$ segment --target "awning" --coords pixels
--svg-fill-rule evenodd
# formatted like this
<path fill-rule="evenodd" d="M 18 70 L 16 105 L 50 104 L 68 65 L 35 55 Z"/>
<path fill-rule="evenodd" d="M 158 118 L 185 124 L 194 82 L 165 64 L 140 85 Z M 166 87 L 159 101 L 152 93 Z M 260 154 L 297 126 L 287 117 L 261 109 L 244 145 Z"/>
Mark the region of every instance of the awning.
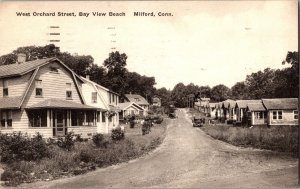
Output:
<path fill-rule="evenodd" d="M 76 109 L 81 110 L 79 109 L 88 110 L 95 110 L 106 111 L 103 109 L 99 108 L 82 104 L 76 103 L 71 101 L 58 99 L 48 99 L 43 101 L 27 107 L 24 109 Z"/>

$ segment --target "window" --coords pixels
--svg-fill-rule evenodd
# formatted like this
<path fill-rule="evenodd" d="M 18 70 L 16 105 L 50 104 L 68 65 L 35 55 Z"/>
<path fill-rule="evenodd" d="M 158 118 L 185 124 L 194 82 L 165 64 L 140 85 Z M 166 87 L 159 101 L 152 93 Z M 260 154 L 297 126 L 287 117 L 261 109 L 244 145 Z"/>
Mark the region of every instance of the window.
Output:
<path fill-rule="evenodd" d="M 8 81 L 7 80 L 3 80 L 3 96 L 8 96 Z"/>
<path fill-rule="evenodd" d="M 83 126 L 85 118 L 85 113 L 83 111 L 73 110 L 71 112 L 71 125 L 74 126 Z"/>
<path fill-rule="evenodd" d="M 106 121 L 105 114 L 106 113 L 102 112 L 102 122 L 105 122 Z"/>
<path fill-rule="evenodd" d="M 58 73 L 58 68 L 54 67 L 50 67 L 50 71 L 53 73 Z"/>
<path fill-rule="evenodd" d="M 1 119 L 0 121 L 1 127 L 7 128 L 8 127 L 12 127 L 12 112 L 11 110 L 7 110 L 5 111 L 0 111 L 0 119 Z"/>
<path fill-rule="evenodd" d="M 115 96 L 116 95 L 112 94 L 112 102 L 116 101 L 115 100 Z"/>
<path fill-rule="evenodd" d="M 72 92 L 71 87 L 71 83 L 66 83 L 66 99 L 72 99 Z"/>
<path fill-rule="evenodd" d="M 273 119 L 282 119 L 282 111 L 273 111 Z"/>
<path fill-rule="evenodd" d="M 94 112 L 90 111 L 86 112 L 86 122 L 88 126 L 93 126 L 94 124 Z"/>
<path fill-rule="evenodd" d="M 255 112 L 255 119 L 263 119 L 264 117 L 264 116 L 263 112 Z"/>
<path fill-rule="evenodd" d="M 31 110 L 28 112 L 29 124 L 32 127 L 47 127 L 47 110 Z"/>
<path fill-rule="evenodd" d="M 42 97 L 43 96 L 42 81 L 43 80 L 37 80 L 35 81 L 36 91 L 36 96 Z"/>
<path fill-rule="evenodd" d="M 294 119 L 298 119 L 298 110 L 295 110 L 294 113 Z"/>
<path fill-rule="evenodd" d="M 92 102 L 95 103 L 97 102 L 97 92 L 92 92 Z"/>
<path fill-rule="evenodd" d="M 101 112 L 97 111 L 97 121 L 99 124 L 100 120 L 100 113 Z"/>
<path fill-rule="evenodd" d="M 109 93 L 109 102 L 110 104 L 112 99 L 111 98 L 111 93 Z"/>

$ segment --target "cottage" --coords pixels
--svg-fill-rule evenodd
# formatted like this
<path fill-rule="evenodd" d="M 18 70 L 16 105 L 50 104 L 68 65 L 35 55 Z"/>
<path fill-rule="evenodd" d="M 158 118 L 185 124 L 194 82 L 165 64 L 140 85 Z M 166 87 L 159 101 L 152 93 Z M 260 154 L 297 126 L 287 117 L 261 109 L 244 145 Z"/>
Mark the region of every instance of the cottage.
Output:
<path fill-rule="evenodd" d="M 263 101 L 259 100 L 237 100 L 235 104 L 236 119 L 236 123 L 239 124 L 245 124 L 247 123 L 246 112 L 247 104 L 250 103 L 260 103 Z"/>
<path fill-rule="evenodd" d="M 271 126 L 274 125 L 298 125 L 298 98 L 280 98 L 276 99 L 262 99 L 263 104 L 265 107 L 267 111 L 268 121 L 267 119 L 267 124 Z"/>
<path fill-rule="evenodd" d="M 144 109 L 136 103 L 134 102 L 127 102 L 123 103 L 120 103 L 119 105 L 121 110 L 119 114 L 120 120 L 123 120 L 128 116 L 134 115 L 138 117 L 144 115 Z"/>
<path fill-rule="evenodd" d="M 212 118 L 216 118 L 217 114 L 217 110 L 216 105 L 218 105 L 218 103 L 208 103 L 207 106 L 208 116 Z"/>
<path fill-rule="evenodd" d="M 146 115 L 149 109 L 149 104 L 145 98 L 140 95 L 136 94 L 125 94 L 125 102 L 134 102 L 144 109 L 144 115 Z"/>
<path fill-rule="evenodd" d="M 30 136 L 34 135 L 38 132 L 45 137 L 54 137 L 63 136 L 68 132 L 72 131 L 76 134 L 81 134 L 86 138 L 97 132 L 96 122 L 97 112 L 102 109 L 86 105 L 81 89 L 84 81 L 57 58 L 49 58 L 30 61 L 26 62 L 24 58 L 18 56 L 18 62 L 14 64 L 0 66 L 0 116 L 1 122 L 0 132 L 4 133 L 21 132 L 26 133 Z"/>
<path fill-rule="evenodd" d="M 199 98 L 194 104 L 197 110 L 198 110 L 206 115 L 210 114 L 209 113 L 209 108 L 207 107 L 209 104 L 210 98 Z"/>
<path fill-rule="evenodd" d="M 247 120 L 247 124 L 252 126 L 257 125 L 267 125 L 267 113 L 266 109 L 261 101 L 257 103 L 248 103 L 246 109 L 247 115 L 246 113 Z"/>
<path fill-rule="evenodd" d="M 222 107 L 222 102 L 218 102 L 220 103 L 216 103 L 215 107 L 216 109 L 216 117 L 217 119 L 221 119 L 225 116 L 224 115 Z"/>
<path fill-rule="evenodd" d="M 229 109 L 228 108 L 230 103 L 234 103 L 235 101 L 230 99 L 226 99 L 228 100 L 222 101 L 222 105 L 221 107 L 223 111 L 223 117 L 226 121 L 227 120 L 231 117 L 229 117 L 230 115 Z"/>
<path fill-rule="evenodd" d="M 97 133 L 101 133 L 106 134 L 110 133 L 113 128 L 119 126 L 119 115 L 120 109 L 118 105 L 119 105 L 119 97 L 120 95 L 94 82 L 89 79 L 89 75 L 85 79 L 84 77 L 80 77 L 84 82 L 82 85 L 82 90 L 83 96 L 87 105 L 92 106 L 98 109 L 97 114 Z"/>
<path fill-rule="evenodd" d="M 228 108 L 227 106 L 228 112 L 228 121 L 233 122 L 231 123 L 235 123 L 237 119 L 237 115 L 235 109 L 236 101 L 230 100 L 232 101 L 228 101 Z"/>

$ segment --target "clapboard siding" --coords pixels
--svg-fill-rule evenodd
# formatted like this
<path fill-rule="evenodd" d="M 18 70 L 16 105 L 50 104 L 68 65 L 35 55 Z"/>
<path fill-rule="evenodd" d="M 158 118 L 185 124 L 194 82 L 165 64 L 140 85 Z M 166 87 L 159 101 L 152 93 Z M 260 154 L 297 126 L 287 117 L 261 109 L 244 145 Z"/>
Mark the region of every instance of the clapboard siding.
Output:
<path fill-rule="evenodd" d="M 68 132 L 74 132 L 74 134 L 79 134 L 84 138 L 91 138 L 92 136 L 93 135 L 97 133 L 97 127 L 95 126 L 80 126 L 78 127 L 70 127 L 66 128 L 68 129 Z"/>
<path fill-rule="evenodd" d="M 35 92 L 35 82 L 32 84 L 25 99 L 23 106 L 25 107 L 28 106 L 41 102 L 47 99 L 55 98 L 59 99 L 66 100 L 66 83 L 71 83 L 72 96 L 72 100 L 71 101 L 79 103 L 81 103 L 81 101 L 72 76 L 64 67 L 59 64 L 55 62 L 42 66 L 36 76 L 36 79 L 42 80 L 43 93 L 43 97 L 36 97 Z M 50 66 L 54 66 L 58 68 L 58 73 L 57 73 L 50 71 Z"/>
<path fill-rule="evenodd" d="M 92 94 L 93 92 L 97 92 L 94 87 L 93 88 L 92 84 L 88 83 L 84 83 L 83 85 L 82 83 L 82 93 L 84 98 L 87 105 L 93 106 L 98 108 L 107 109 L 107 108 L 104 103 L 99 94 L 97 93 L 97 101 L 96 103 L 92 102 Z"/>
<path fill-rule="evenodd" d="M 9 81 L 8 82 L 8 89 L 9 95 L 10 97 L 21 96 L 23 95 L 25 91 L 30 79 L 33 72 L 31 72 L 22 76 L 7 78 L 5 80 Z M 0 97 L 4 96 L 3 95 L 3 81 L 4 79 L 0 79 Z"/>
<path fill-rule="evenodd" d="M 281 110 L 282 112 L 282 119 L 273 119 L 273 113 L 274 109 L 273 111 L 269 111 L 268 113 L 269 119 L 269 125 L 298 125 L 298 119 L 294 119 L 294 113 L 293 111 L 295 110 Z"/>

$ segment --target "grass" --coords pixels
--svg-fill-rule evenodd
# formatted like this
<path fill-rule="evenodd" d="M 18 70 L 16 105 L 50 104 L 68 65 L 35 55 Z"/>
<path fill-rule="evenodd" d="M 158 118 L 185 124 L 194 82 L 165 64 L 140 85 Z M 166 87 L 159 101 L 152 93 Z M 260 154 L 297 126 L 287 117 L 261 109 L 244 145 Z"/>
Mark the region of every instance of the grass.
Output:
<path fill-rule="evenodd" d="M 104 136 L 104 139 L 108 141 L 107 147 L 97 147 L 92 140 L 81 142 L 75 142 L 74 148 L 69 151 L 63 149 L 54 144 L 48 146 L 51 156 L 35 161 L 12 161 L 14 162 L 4 164 L 4 172 L 1 176 L 1 180 L 5 182 L 6 185 L 15 186 L 25 182 L 31 182 L 39 180 L 52 180 L 58 178 L 82 174 L 96 169 L 97 167 L 102 168 L 115 164 L 128 161 L 141 156 L 157 147 L 164 139 L 166 128 L 169 121 L 170 120 L 166 119 L 160 124 L 156 124 L 151 128 L 151 132 L 146 135 L 142 135 L 141 125 L 137 124 L 134 128 L 129 128 L 129 125 L 125 125 L 125 139 L 118 141 L 113 141 L 110 136 Z"/>
<path fill-rule="evenodd" d="M 253 147 L 256 148 L 265 149 L 282 152 L 285 152 L 293 156 L 298 157 L 299 150 L 298 141 L 298 126 L 274 126 L 270 128 L 263 126 L 258 126 L 250 128 L 246 127 L 236 127 L 225 125 L 205 125 L 201 129 L 209 135 L 216 139 L 224 141 L 237 146 Z"/>

